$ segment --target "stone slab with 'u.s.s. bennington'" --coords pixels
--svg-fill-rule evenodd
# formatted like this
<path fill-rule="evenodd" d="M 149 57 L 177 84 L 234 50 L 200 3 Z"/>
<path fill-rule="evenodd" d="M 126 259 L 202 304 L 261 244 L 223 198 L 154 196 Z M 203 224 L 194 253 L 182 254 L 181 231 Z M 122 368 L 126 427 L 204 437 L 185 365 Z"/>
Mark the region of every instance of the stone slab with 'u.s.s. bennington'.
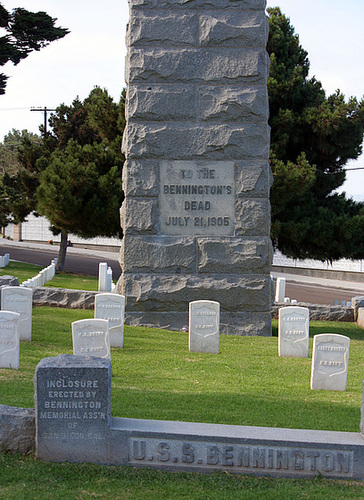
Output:
<path fill-rule="evenodd" d="M 156 326 L 179 330 L 187 325 L 187 303 L 199 300 L 212 300 L 221 303 L 220 334 L 271 335 L 271 291 L 270 268 L 272 257 L 269 194 L 272 178 L 268 160 L 269 144 L 267 80 L 269 69 L 269 59 L 266 49 L 268 26 L 265 10 L 265 0 L 154 1 L 148 0 L 129 0 L 130 16 L 127 34 L 128 48 L 126 70 L 127 87 L 126 106 L 126 125 L 123 138 L 123 149 L 126 159 L 123 170 L 123 188 L 125 199 L 121 208 L 121 225 L 124 233 L 120 257 L 122 273 L 116 290 L 126 297 L 126 324 Z"/>
<path fill-rule="evenodd" d="M 304 307 L 289 306 L 291 307 L 284 307 L 279 309 L 278 320 L 278 344 L 279 356 L 288 357 L 308 357 L 309 349 L 309 309 Z"/>
<path fill-rule="evenodd" d="M 125 297 L 121 295 L 113 293 L 100 293 L 95 296 L 94 315 L 95 319 L 106 319 L 109 323 L 109 331 L 110 347 L 123 347 L 124 326 L 125 304 Z"/>
<path fill-rule="evenodd" d="M 37 458 L 50 461 L 88 462 L 112 465 L 125 465 L 177 471 L 211 472 L 222 471 L 244 474 L 296 477 L 314 477 L 321 475 L 327 478 L 364 480 L 364 438 L 360 433 L 289 429 L 183 422 L 163 421 L 110 417 L 111 377 L 111 360 L 80 356 L 63 355 L 55 358 L 46 358 L 37 366 L 35 379 L 36 437 Z"/>
<path fill-rule="evenodd" d="M 32 327 L 32 303 L 33 291 L 29 288 L 18 286 L 10 286 L 1 288 L 1 309 L 3 310 L 12 311 L 20 314 L 19 327 L 19 331 L 20 341 L 31 341 Z"/>
<path fill-rule="evenodd" d="M 205 300 L 190 302 L 189 305 L 189 352 L 215 353 L 219 353 L 219 334 L 220 312 L 220 304 L 217 302 Z"/>
<path fill-rule="evenodd" d="M 72 323 L 73 351 L 75 355 L 81 355 L 94 356 L 102 358 L 110 358 L 109 324 L 107 319 L 86 319 L 84 320 L 79 320 Z"/>
<path fill-rule="evenodd" d="M 20 314 L 8 311 L 0 311 L 0 368 L 4 368 L 19 369 L 19 328 Z"/>
<path fill-rule="evenodd" d="M 346 391 L 349 356 L 350 338 L 342 335 L 334 334 L 321 334 L 314 336 L 311 375 L 311 389 L 317 389 L 339 391 Z"/>

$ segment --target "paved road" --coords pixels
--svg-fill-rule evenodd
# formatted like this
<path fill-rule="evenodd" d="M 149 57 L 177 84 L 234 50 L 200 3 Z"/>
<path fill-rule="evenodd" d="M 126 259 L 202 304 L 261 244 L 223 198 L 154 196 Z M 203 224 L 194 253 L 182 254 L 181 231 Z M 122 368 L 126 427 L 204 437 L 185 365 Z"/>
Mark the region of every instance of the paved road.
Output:
<path fill-rule="evenodd" d="M 286 280 L 286 296 L 301 302 L 320 304 L 334 304 L 336 300 L 350 301 L 355 296 L 364 295 L 364 283 L 360 283 L 304 276 L 294 274 L 278 273 L 271 273 L 275 279 L 279 276 L 284 276 Z M 118 279 L 122 271 L 118 262 L 119 251 L 112 252 L 69 247 L 67 253 L 65 271 L 80 273 L 93 276 L 98 276 L 98 266 L 100 262 L 106 262 L 113 270 L 113 280 Z M 58 247 L 45 244 L 33 244 L 25 242 L 15 242 L 7 240 L 0 240 L 0 255 L 10 253 L 10 259 L 46 266 L 58 253 Z"/>
<path fill-rule="evenodd" d="M 113 269 L 113 280 L 117 280 L 122 272 L 118 260 L 119 252 L 111 252 L 70 247 L 68 247 L 67 252 L 64 271 L 78 273 L 93 276 L 98 276 L 98 266 L 100 262 L 105 262 Z M 40 244 L 32 244 L 25 242 L 14 242 L 6 240 L 0 240 L 0 254 L 9 253 L 11 260 L 17 260 L 23 262 L 45 266 L 49 265 L 52 259 L 58 256 L 58 248 L 56 245 Z"/>

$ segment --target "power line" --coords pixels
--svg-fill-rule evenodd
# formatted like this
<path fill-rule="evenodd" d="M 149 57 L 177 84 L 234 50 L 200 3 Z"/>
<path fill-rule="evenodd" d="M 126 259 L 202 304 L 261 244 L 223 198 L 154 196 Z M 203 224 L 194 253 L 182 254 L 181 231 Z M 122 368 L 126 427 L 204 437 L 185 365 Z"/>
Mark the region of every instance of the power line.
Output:
<path fill-rule="evenodd" d="M 47 112 L 56 111 L 56 109 L 52 109 L 45 107 L 43 108 L 31 108 L 30 111 L 39 111 L 44 113 L 44 137 L 46 137 L 47 133 Z"/>

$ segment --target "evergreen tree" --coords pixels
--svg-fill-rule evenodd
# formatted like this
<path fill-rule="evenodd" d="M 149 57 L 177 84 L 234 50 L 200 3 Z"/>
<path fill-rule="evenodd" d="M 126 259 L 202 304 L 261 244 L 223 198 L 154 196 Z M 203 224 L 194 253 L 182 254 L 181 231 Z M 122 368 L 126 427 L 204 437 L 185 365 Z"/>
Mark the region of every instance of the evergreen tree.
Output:
<path fill-rule="evenodd" d="M 270 109 L 271 143 L 270 161 L 274 177 L 274 182 L 271 192 L 272 216 L 272 238 L 274 246 L 288 256 L 301 259 L 312 258 L 329 261 L 340 258 L 364 258 L 364 205 L 335 192 L 345 181 L 345 166 L 348 160 L 357 158 L 361 154 L 364 129 L 364 101 L 351 97 L 347 102 L 339 90 L 327 98 L 320 82 L 313 78 L 309 78 L 309 66 L 308 53 L 300 46 L 299 39 L 289 21 L 278 8 L 272 8 L 268 10 L 270 29 L 268 47 L 271 63 L 268 85 Z"/>
<path fill-rule="evenodd" d="M 0 37 L 0 65 L 4 66 L 7 62 L 11 62 L 16 65 L 33 51 L 38 51 L 52 42 L 63 37 L 70 32 L 66 28 L 54 27 L 56 20 L 44 12 L 33 13 L 21 8 L 17 8 L 10 12 L 5 9 L 0 2 L 0 27 L 7 32 L 5 36 Z M 0 95 L 4 94 L 8 77 L 4 74 L 0 73 Z"/>
<path fill-rule="evenodd" d="M 58 264 L 58 270 L 62 270 L 66 253 L 68 234 L 72 233 L 87 238 L 98 236 L 115 236 L 121 234 L 119 211 L 123 198 L 121 179 L 122 168 L 124 159 L 121 153 L 121 131 L 119 127 L 124 118 L 124 92 L 119 105 L 115 104 L 106 91 L 96 87 L 82 103 L 78 98 L 70 106 L 60 105 L 50 120 L 52 131 L 50 139 L 57 146 L 52 153 L 37 160 L 36 164 L 40 172 L 37 194 L 37 211 L 48 218 L 52 225 L 54 233 L 62 234 Z"/>

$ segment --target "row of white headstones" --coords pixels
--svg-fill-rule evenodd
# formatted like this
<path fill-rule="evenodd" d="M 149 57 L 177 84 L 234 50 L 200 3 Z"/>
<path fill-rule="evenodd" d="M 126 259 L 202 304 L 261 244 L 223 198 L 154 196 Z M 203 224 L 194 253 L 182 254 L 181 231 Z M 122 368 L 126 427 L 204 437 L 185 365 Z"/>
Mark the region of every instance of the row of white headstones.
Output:
<path fill-rule="evenodd" d="M 9 263 L 10 259 L 10 255 L 11 254 L 7 253 L 3 255 L 5 256 L 0 256 L 0 267 L 6 267 Z"/>
<path fill-rule="evenodd" d="M 88 355 L 106 358 L 111 358 L 110 347 L 123 347 L 124 337 L 125 296 L 113 293 L 106 292 L 95 295 L 94 318 L 80 320 L 72 323 L 73 352 L 77 355 Z M 9 286 L 1 288 L 0 335 L 0 367 L 19 369 L 19 341 L 30 341 L 32 329 L 32 289 L 24 287 Z M 350 340 L 347 336 L 332 334 L 322 334 L 314 336 L 311 376 L 311 389 L 341 390 L 346 390 Z M 189 303 L 189 352 L 219 353 L 220 304 L 214 301 L 202 300 Z M 290 357 L 309 357 L 309 308 L 291 306 L 279 309 L 278 350 L 279 356 Z"/>
<path fill-rule="evenodd" d="M 51 261 L 51 264 L 40 271 L 37 275 L 22 282 L 20 286 L 25 287 L 42 287 L 47 282 L 52 280 L 55 275 L 55 272 L 58 259 L 56 258 Z"/>

